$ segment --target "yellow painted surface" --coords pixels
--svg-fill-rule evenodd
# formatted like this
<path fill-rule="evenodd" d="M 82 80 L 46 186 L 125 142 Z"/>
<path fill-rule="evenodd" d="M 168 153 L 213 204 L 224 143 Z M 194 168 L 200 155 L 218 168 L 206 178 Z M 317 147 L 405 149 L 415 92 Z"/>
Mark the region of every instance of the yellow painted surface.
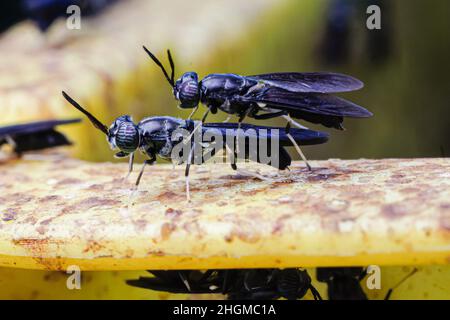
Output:
<path fill-rule="evenodd" d="M 28 270 L 13 268 L 0 268 L 0 299 L 209 299 L 224 299 L 222 295 L 190 295 L 172 294 L 161 292 L 155 292 L 126 285 L 124 281 L 142 276 L 149 276 L 145 271 L 97 271 L 81 273 L 81 289 L 68 290 L 67 285 L 69 275 L 64 272 L 54 271 Z M 403 299 L 450 299 L 450 266 L 419 266 L 417 272 L 394 290 L 391 296 L 392 300 Z M 384 299 L 388 289 L 397 285 L 415 267 L 381 267 L 381 289 L 368 290 L 364 279 L 361 283 L 369 299 Z M 323 298 L 327 298 L 326 287 L 324 283 L 313 281 L 313 285 L 318 289 Z M 315 269 L 308 269 L 308 273 L 315 279 Z M 313 296 L 308 292 L 305 298 L 311 300 Z"/>
<path fill-rule="evenodd" d="M 194 166 L 191 179 L 192 202 L 188 203 L 185 198 L 183 167 L 174 170 L 170 164 L 148 167 L 138 191 L 131 192 L 136 172 L 126 182 L 124 178 L 127 168 L 126 164 L 92 163 L 65 158 L 41 161 L 29 160 L 7 162 L 2 165 L 2 176 L 0 210 L 0 265 L 36 269 L 63 270 L 69 265 L 76 264 L 84 270 L 202 269 L 211 268 L 348 266 L 355 265 L 414 265 L 447 264 L 450 256 L 449 225 L 450 180 L 445 178 L 449 171 L 449 159 L 334 160 L 313 162 L 314 171 L 308 172 L 302 163 L 294 163 L 288 173 L 279 173 L 271 168 L 249 164 L 239 164 L 249 170 L 258 169 L 272 181 L 260 181 L 237 175 L 226 163 Z"/>

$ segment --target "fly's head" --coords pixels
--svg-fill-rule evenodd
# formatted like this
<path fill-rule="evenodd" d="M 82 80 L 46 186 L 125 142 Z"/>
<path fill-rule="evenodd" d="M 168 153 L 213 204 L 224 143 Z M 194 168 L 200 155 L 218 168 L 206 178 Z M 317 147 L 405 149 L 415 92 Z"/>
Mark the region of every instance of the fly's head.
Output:
<path fill-rule="evenodd" d="M 288 299 L 297 299 L 302 297 L 305 295 L 311 284 L 311 279 L 307 272 L 303 270 L 293 269 L 285 269 L 280 271 L 277 283 L 277 288 L 280 294 L 284 297 Z"/>
<path fill-rule="evenodd" d="M 177 81 L 174 81 L 174 77 L 175 71 L 174 63 L 171 55 L 170 50 L 167 50 L 167 54 L 169 62 L 171 69 L 170 75 L 159 59 L 149 50 L 144 46 L 144 50 L 153 61 L 162 71 L 166 79 L 173 89 L 173 93 L 175 97 L 180 103 L 180 108 L 195 108 L 199 104 L 200 98 L 200 85 L 198 79 L 198 75 L 194 72 L 187 72 L 182 75 Z"/>
<path fill-rule="evenodd" d="M 196 107 L 199 103 L 200 99 L 200 87 L 197 73 L 193 72 L 187 72 L 182 75 L 182 77 L 177 80 L 173 88 L 173 93 L 175 97 L 180 103 L 180 108 L 192 108 Z"/>

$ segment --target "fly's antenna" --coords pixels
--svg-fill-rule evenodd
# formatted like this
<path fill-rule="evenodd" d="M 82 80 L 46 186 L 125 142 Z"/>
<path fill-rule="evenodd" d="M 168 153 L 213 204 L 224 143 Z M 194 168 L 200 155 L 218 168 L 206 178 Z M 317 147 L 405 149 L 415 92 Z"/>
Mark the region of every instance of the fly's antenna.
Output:
<path fill-rule="evenodd" d="M 73 99 L 69 96 L 66 92 L 62 91 L 62 94 L 65 99 L 73 106 L 87 116 L 94 126 L 101 131 L 107 135 L 109 131 L 107 126 L 102 123 L 95 117 L 90 113 L 82 107 Z"/>
<path fill-rule="evenodd" d="M 172 87 L 174 86 L 174 82 L 175 68 L 173 59 L 171 53 L 169 49 L 167 49 L 167 53 L 169 61 L 171 68 L 171 83 Z"/>
<path fill-rule="evenodd" d="M 175 73 L 174 63 L 171 55 L 170 50 L 167 50 L 167 53 L 169 61 L 171 68 L 171 74 L 170 78 L 166 70 L 160 61 L 144 46 L 143 47 L 143 48 L 153 61 L 159 66 L 163 73 L 165 77 L 171 86 L 174 87 L 175 83 L 174 78 L 174 71 Z"/>
<path fill-rule="evenodd" d="M 419 269 L 415 268 L 413 270 L 402 279 L 393 287 L 389 289 L 384 299 L 385 300 L 389 300 L 394 290 L 395 289 L 401 285 L 403 283 L 417 272 L 419 271 L 417 270 Z"/>

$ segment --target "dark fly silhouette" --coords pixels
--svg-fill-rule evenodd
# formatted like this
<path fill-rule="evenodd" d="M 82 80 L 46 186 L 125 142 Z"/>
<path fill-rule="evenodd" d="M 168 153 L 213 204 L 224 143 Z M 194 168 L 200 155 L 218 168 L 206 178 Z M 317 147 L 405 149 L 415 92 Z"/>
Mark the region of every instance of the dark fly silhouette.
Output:
<path fill-rule="evenodd" d="M 311 283 L 311 279 L 308 273 L 304 270 L 291 268 L 292 269 L 229 269 L 217 270 L 213 269 L 205 271 L 192 270 L 162 271 L 155 270 L 149 271 L 154 277 L 143 277 L 133 280 L 127 280 L 127 284 L 137 287 L 153 290 L 173 293 L 196 294 L 221 294 L 226 295 L 229 300 L 264 300 L 284 298 L 289 300 L 302 299 L 310 289 L 315 300 L 321 300 L 320 294 Z"/>
<path fill-rule="evenodd" d="M 43 33 L 52 25 L 52 24 L 57 18 L 69 16 L 67 10 L 70 6 L 75 5 L 80 8 L 83 17 L 95 15 L 101 13 L 106 8 L 119 0 L 16 0 L 12 1 L 0 1 L 0 32 L 23 20 L 29 19 L 35 23 Z"/>
<path fill-rule="evenodd" d="M 239 124 L 247 117 L 258 119 L 268 119 L 278 117 L 284 117 L 287 121 L 286 132 L 309 169 L 311 168 L 301 150 L 290 134 L 290 127 L 294 126 L 304 129 L 306 128 L 292 119 L 294 118 L 342 130 L 344 117 L 357 118 L 365 118 L 373 115 L 364 108 L 344 99 L 331 95 L 331 93 L 347 92 L 360 89 L 364 86 L 360 80 L 344 74 L 315 72 L 311 73 L 297 73 L 293 72 L 281 73 L 272 73 L 248 76 L 243 76 L 235 74 L 210 74 L 200 81 L 196 72 L 185 72 L 176 82 L 174 76 L 174 63 L 169 50 L 167 52 L 171 70 L 170 75 L 159 60 L 144 46 L 144 49 L 150 57 L 161 69 L 165 77 L 173 89 L 173 93 L 181 108 L 193 108 L 190 118 L 198 108 L 199 104 L 204 104 L 208 108 L 202 118 L 203 123 L 209 112 L 214 113 L 220 110 L 230 115 L 237 115 Z"/>
<path fill-rule="evenodd" d="M 368 298 L 361 285 L 362 281 L 368 274 L 366 268 L 360 267 L 320 267 L 322 268 L 317 268 L 316 277 L 318 281 L 327 283 L 328 287 L 328 296 L 329 300 L 367 300 Z M 389 288 L 383 300 L 389 300 L 394 290 L 418 271 L 415 267 L 411 272 L 406 275 L 393 287 Z"/>
<path fill-rule="evenodd" d="M 273 166 L 281 170 L 287 169 L 291 162 L 291 158 L 284 147 L 293 145 L 291 141 L 283 130 L 279 128 L 256 126 L 243 123 L 238 131 L 238 124 L 228 123 L 211 123 L 201 125 L 201 121 L 187 120 L 164 116 L 148 117 L 135 124 L 130 116 L 124 115 L 117 118 L 109 128 L 82 107 L 63 91 L 64 98 L 77 109 L 87 116 L 94 126 L 106 135 L 111 148 L 120 150 L 114 155 L 120 158 L 129 157 L 129 175 L 133 169 L 134 153 L 138 150 L 149 157 L 144 163 L 136 181 L 136 186 L 138 186 L 146 165 L 154 164 L 158 156 L 169 161 L 175 160 L 178 164 L 185 163 L 186 193 L 189 201 L 189 172 L 191 164 L 204 162 L 214 155 L 216 148 L 211 150 L 212 143 L 197 143 L 192 133 L 200 123 L 202 133 L 212 130 L 218 135 L 222 137 L 222 143 L 218 148 L 225 149 L 231 156 L 231 165 L 233 169 L 237 170 L 236 160 L 239 158 L 246 159 Z M 328 134 L 305 129 L 293 129 L 291 134 L 295 142 L 302 145 L 320 144 L 328 141 Z M 274 138 L 278 139 L 279 143 L 276 150 L 268 150 L 278 161 L 264 162 L 259 151 L 261 144 L 257 143 L 256 153 L 251 153 L 248 147 L 252 138 L 258 142 L 263 138 L 269 145 Z M 182 157 L 174 159 L 172 151 L 181 143 L 189 147 Z M 237 152 L 234 142 L 239 137 L 245 144 L 245 151 Z M 182 136 L 177 133 L 188 133 Z M 275 137 L 272 133 L 278 133 Z"/>
<path fill-rule="evenodd" d="M 366 269 L 361 267 L 337 267 L 331 268 L 317 268 L 316 275 L 318 281 L 328 283 L 328 296 L 329 300 L 367 300 L 367 296 L 363 290 L 360 283 L 367 274 Z"/>
<path fill-rule="evenodd" d="M 62 133 L 57 131 L 55 128 L 57 126 L 80 122 L 82 119 L 70 119 L 68 120 L 54 120 L 40 121 L 14 125 L 0 127 L 0 147 L 5 144 L 9 144 L 13 148 L 13 152 L 19 156 L 23 153 L 29 151 L 34 151 L 61 146 L 70 145 L 72 144 Z"/>

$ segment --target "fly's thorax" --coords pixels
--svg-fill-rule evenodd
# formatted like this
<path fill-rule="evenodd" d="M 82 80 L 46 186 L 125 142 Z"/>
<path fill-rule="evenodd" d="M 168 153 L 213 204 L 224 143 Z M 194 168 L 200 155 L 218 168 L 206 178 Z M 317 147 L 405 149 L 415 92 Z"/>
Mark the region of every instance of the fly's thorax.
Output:
<path fill-rule="evenodd" d="M 183 74 L 183 76 L 176 81 L 174 87 L 173 92 L 176 98 L 176 99 L 180 101 L 180 108 L 194 108 L 199 104 L 200 100 L 200 85 L 198 79 L 198 75 L 194 72 L 188 72 Z"/>
<path fill-rule="evenodd" d="M 139 146 L 140 142 L 140 135 L 139 131 L 137 127 L 130 116 L 127 115 L 118 117 L 110 127 L 108 137 L 108 141 L 112 149 L 117 148 L 127 154 L 134 152 Z"/>

